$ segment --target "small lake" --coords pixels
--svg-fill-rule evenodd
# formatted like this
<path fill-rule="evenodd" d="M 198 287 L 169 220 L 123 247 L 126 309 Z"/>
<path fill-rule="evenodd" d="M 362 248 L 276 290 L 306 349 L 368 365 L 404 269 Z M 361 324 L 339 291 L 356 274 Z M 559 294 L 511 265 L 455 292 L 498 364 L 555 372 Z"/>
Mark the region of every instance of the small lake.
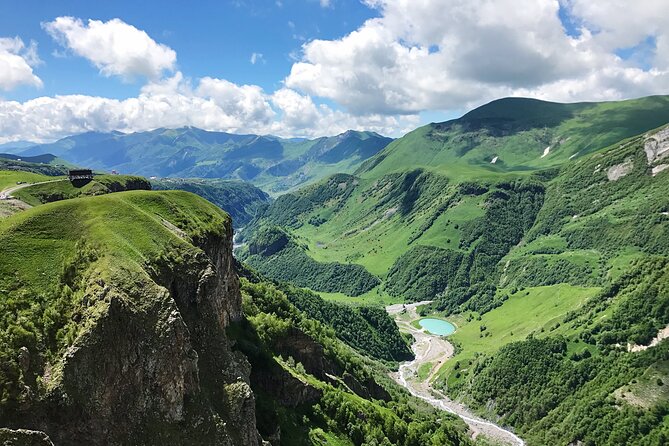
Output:
<path fill-rule="evenodd" d="M 424 318 L 418 322 L 421 327 L 425 329 L 432 334 L 442 336 L 446 336 L 451 334 L 455 332 L 455 326 L 449 322 L 439 319 L 428 318 Z"/>

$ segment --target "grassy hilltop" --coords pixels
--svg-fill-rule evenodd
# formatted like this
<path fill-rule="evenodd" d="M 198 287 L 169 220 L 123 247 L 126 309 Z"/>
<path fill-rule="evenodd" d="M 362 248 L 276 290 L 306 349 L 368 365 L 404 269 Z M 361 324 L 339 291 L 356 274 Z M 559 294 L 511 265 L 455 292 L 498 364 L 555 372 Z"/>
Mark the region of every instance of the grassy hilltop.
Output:
<path fill-rule="evenodd" d="M 102 195 L 114 192 L 129 190 L 150 190 L 151 186 L 149 182 L 142 177 L 122 175 L 95 175 L 93 180 L 80 184 L 73 183 L 67 179 L 29 186 L 21 189 L 13 194 L 15 197 L 32 206 L 50 202 L 86 196 Z M 50 181 L 42 178 L 40 181 Z M 38 182 L 33 180 L 27 182 Z"/>

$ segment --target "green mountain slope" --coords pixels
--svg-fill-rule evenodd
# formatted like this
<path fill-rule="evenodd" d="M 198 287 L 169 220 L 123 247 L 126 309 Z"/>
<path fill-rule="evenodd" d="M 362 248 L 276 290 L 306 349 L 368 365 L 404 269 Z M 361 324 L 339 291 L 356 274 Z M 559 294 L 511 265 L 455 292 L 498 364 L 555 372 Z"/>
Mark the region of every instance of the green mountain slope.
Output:
<path fill-rule="evenodd" d="M 519 173 L 559 165 L 572 159 L 606 147 L 618 141 L 656 128 L 669 122 L 669 96 L 655 96 L 616 102 L 562 104 L 522 98 L 508 98 L 495 101 L 474 110 L 455 120 L 422 127 L 393 142 L 384 150 L 364 163 L 355 174 L 367 178 L 378 178 L 391 172 L 404 171 L 408 166 L 430 170 L 444 174 L 455 180 L 462 180 L 486 177 L 512 172 Z"/>
<path fill-rule="evenodd" d="M 512 426 L 530 444 L 665 444 L 669 436 L 669 405 L 666 331 L 669 326 L 667 275 L 669 236 L 669 127 L 654 128 L 669 121 L 665 96 L 620 103 L 563 105 L 521 100 L 497 101 L 453 122 L 422 128 L 396 141 L 366 163 L 355 175 L 341 175 L 278 198 L 250 231 L 248 238 L 267 225 L 279 225 L 314 261 L 358 264 L 380 279 L 382 285 L 362 296 L 362 300 L 434 300 L 434 304 L 422 309 L 423 314 L 437 314 L 454 322 L 458 329 L 450 338 L 457 348 L 454 357 L 446 362 L 432 383 L 490 418 Z M 488 162 L 493 151 L 504 164 Z M 265 258 L 269 265 L 277 254 Z M 552 148 L 541 157 L 549 142 Z M 547 139 L 536 139 L 544 131 Z"/>
<path fill-rule="evenodd" d="M 71 165 L 64 160 L 59 158 L 54 155 L 50 154 L 44 154 L 40 155 L 23 157 L 19 155 L 10 154 L 6 153 L 0 153 L 0 159 L 4 160 L 8 160 L 45 165 L 49 165 L 65 167 Z"/>
<path fill-rule="evenodd" d="M 639 130 L 646 130 L 669 120 L 669 100 L 665 97 L 652 97 L 629 101 L 595 104 L 557 104 L 525 99 L 507 99 L 494 102 L 469 113 L 459 120 L 423 127 L 394 142 L 363 165 L 356 175 L 336 175 L 325 181 L 277 198 L 261 220 L 288 230 L 311 258 L 320 263 L 357 263 L 386 283 L 380 294 L 389 293 L 397 299 L 422 300 L 442 293 L 448 288 L 451 296 L 441 301 L 452 309 L 477 296 L 469 306 L 474 309 L 490 309 L 496 299 L 494 287 L 481 279 L 497 268 L 497 264 L 531 229 L 539 212 L 554 212 L 543 204 L 551 179 L 558 175 L 560 167 L 578 166 L 581 159 L 594 159 L 586 153 Z M 585 273 L 573 264 L 593 260 L 583 253 L 573 258 L 541 258 L 531 266 L 510 258 L 509 272 L 524 270 L 528 276 L 547 262 L 560 266 L 569 281 L 592 285 L 600 282 L 591 272 Z M 568 140 L 541 158 L 543 150 L 535 137 L 540 129 Z M 494 147 L 500 158 L 516 156 L 516 161 L 503 169 L 496 164 L 475 162 L 477 155 Z M 433 132 L 441 127 L 450 136 L 439 139 Z M 464 140 L 471 146 L 467 151 L 459 151 Z M 604 134 L 598 132 L 604 121 L 609 125 Z M 531 285 L 549 284 L 537 278 Z M 426 258 L 442 260 L 425 263 Z M 451 269 L 440 266 L 445 262 Z"/>
<path fill-rule="evenodd" d="M 33 157 L 27 157 L 26 160 L 37 160 L 33 162 L 24 160 L 19 156 L 6 155 L 7 157 L 0 156 L 0 170 L 7 171 L 14 171 L 29 172 L 51 176 L 56 176 L 67 175 L 70 164 L 57 158 L 53 158 L 53 155 L 45 155 Z"/>
<path fill-rule="evenodd" d="M 354 171 L 362 162 L 382 149 L 392 140 L 371 132 L 349 131 L 337 136 L 314 139 L 284 139 L 272 136 L 242 135 L 206 131 L 189 127 L 177 129 L 158 129 L 153 131 L 125 134 L 117 132 L 105 133 L 92 132 L 68 137 L 53 143 L 36 145 L 22 150 L 20 156 L 31 156 L 50 153 L 74 163 L 108 171 L 113 169 L 123 173 L 139 174 L 145 176 L 223 178 L 249 181 L 274 193 L 284 191 L 318 180 L 336 172 Z"/>

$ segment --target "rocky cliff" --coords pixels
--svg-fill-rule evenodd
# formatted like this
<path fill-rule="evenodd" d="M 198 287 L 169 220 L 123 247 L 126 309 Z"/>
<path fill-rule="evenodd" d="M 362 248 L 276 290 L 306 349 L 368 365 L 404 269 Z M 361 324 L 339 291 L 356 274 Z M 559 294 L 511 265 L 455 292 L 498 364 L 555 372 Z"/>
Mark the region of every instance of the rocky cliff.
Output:
<path fill-rule="evenodd" d="M 44 432 L 55 444 L 165 444 L 258 445 L 262 443 L 256 428 L 254 395 L 249 385 L 250 365 L 242 354 L 231 350 L 225 331 L 232 322 L 242 318 L 240 290 L 232 255 L 232 229 L 229 218 L 219 213 L 219 224 L 195 225 L 191 222 L 156 216 L 168 230 L 156 235 L 162 244 L 156 253 L 140 252 L 140 265 L 123 264 L 117 256 L 101 256 L 79 274 L 79 294 L 86 310 L 74 314 L 79 331 L 75 339 L 55 360 L 46 360 L 47 355 L 32 348 L 21 349 L 19 362 L 26 387 L 15 405 L 0 407 L 0 426 Z M 135 195 L 132 205 L 142 204 L 156 193 L 142 192 Z M 150 232 L 162 232 L 149 226 L 144 229 Z M 115 264 L 103 267 L 107 261 Z"/>

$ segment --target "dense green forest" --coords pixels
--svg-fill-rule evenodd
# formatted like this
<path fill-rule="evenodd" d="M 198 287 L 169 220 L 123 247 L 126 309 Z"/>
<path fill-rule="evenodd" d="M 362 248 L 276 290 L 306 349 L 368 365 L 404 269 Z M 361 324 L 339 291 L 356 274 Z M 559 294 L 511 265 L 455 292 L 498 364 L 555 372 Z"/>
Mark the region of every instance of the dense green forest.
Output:
<path fill-rule="evenodd" d="M 416 246 L 399 257 L 389 272 L 385 287 L 390 294 L 412 301 L 419 301 L 431 299 L 445 291 L 449 285 L 455 282 L 459 268 L 464 256 L 461 252 L 428 246 Z"/>
<path fill-rule="evenodd" d="M 453 416 L 437 412 L 426 404 L 409 397 L 392 385 L 380 370 L 376 370 L 363 358 L 358 356 L 335 339 L 335 331 L 301 313 L 281 290 L 266 282 L 254 283 L 243 278 L 242 285 L 245 312 L 248 321 L 235 328 L 235 335 L 239 348 L 249 357 L 252 367 L 252 385 L 258 396 L 259 431 L 270 438 L 279 426 L 281 433 L 280 444 L 294 446 L 318 444 L 410 446 L 439 445 L 462 445 L 471 444 L 464 425 Z M 281 386 L 269 385 L 267 373 L 275 377 L 288 374 L 285 379 L 291 378 L 312 389 L 309 401 L 291 407 L 283 398 Z M 287 338 L 299 336 L 296 331 L 316 342 L 320 353 L 300 356 L 289 356 L 283 341 Z M 332 374 L 342 377 L 333 380 Z"/>
<path fill-rule="evenodd" d="M 319 206 L 332 201 L 336 201 L 342 203 L 350 196 L 356 185 L 356 180 L 354 176 L 343 174 L 335 174 L 326 180 L 315 185 L 306 187 L 296 192 L 288 194 L 281 195 L 267 211 L 265 214 L 268 220 L 279 226 L 294 227 L 302 224 L 300 218 L 301 216 Z"/>
<path fill-rule="evenodd" d="M 336 336 L 362 353 L 378 359 L 389 361 L 401 361 L 409 359 L 413 356 L 406 342 L 399 332 L 394 322 L 382 308 L 365 306 L 353 307 L 326 301 L 313 292 L 283 284 L 279 286 L 292 304 L 302 311 L 309 317 L 331 326 L 335 329 Z"/>

